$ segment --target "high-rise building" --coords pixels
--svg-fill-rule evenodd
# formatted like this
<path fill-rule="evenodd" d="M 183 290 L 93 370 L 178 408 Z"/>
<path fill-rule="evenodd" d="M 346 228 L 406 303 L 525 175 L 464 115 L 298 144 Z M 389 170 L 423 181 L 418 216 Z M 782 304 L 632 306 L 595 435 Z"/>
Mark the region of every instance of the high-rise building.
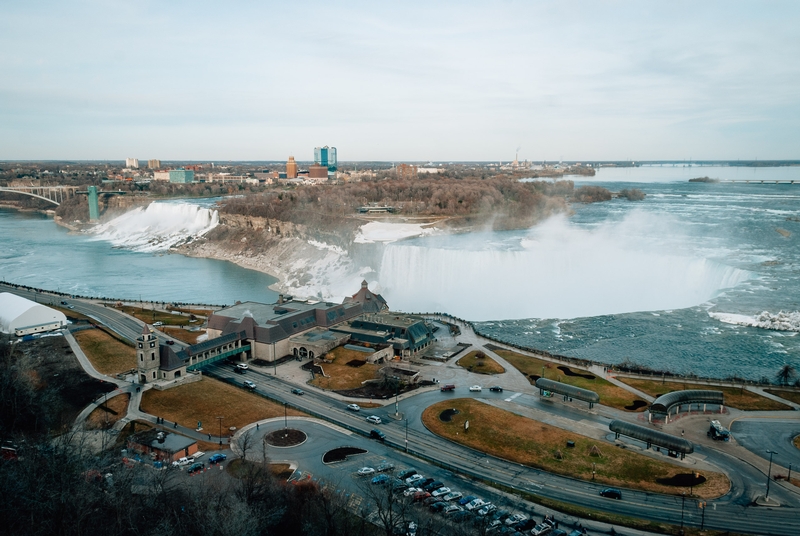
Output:
<path fill-rule="evenodd" d="M 137 169 L 138 169 L 139 165 L 139 162 L 137 158 L 127 158 L 126 161 L 126 168 Z"/>
<path fill-rule="evenodd" d="M 174 183 L 190 183 L 194 181 L 194 171 L 181 168 L 182 169 L 172 170 L 169 171 L 169 182 Z"/>
<path fill-rule="evenodd" d="M 297 178 L 298 170 L 298 166 L 293 156 L 289 156 L 286 166 L 286 172 L 287 178 Z"/>
<path fill-rule="evenodd" d="M 148 160 L 148 168 L 153 170 L 161 168 L 161 164 L 160 160 L 156 159 L 152 159 Z"/>
<path fill-rule="evenodd" d="M 316 165 L 324 166 L 328 168 L 329 173 L 334 173 L 337 169 L 337 149 L 334 147 L 323 146 L 325 147 L 316 147 L 314 150 L 314 159 Z"/>

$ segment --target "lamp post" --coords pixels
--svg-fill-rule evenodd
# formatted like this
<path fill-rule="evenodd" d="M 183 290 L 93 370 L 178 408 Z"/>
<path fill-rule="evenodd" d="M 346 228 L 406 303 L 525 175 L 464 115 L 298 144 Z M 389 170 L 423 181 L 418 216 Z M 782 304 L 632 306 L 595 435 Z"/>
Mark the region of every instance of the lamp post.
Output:
<path fill-rule="evenodd" d="M 765 499 L 769 499 L 770 480 L 771 476 L 771 470 L 772 460 L 773 454 L 776 452 L 772 451 L 767 451 L 768 454 L 769 452 L 770 457 L 768 473 L 766 491 Z"/>
<path fill-rule="evenodd" d="M 282 404 L 284 405 L 285 421 L 285 429 L 288 428 L 287 406 L 287 405 L 286 401 Z"/>
<path fill-rule="evenodd" d="M 788 470 L 788 476 L 787 480 L 791 485 L 791 477 L 792 465 L 790 462 Z"/>
<path fill-rule="evenodd" d="M 222 432 L 221 432 L 223 416 L 217 416 L 216 418 L 218 419 L 219 423 L 219 444 L 221 447 L 222 443 Z"/>
<path fill-rule="evenodd" d="M 399 416 L 399 395 L 398 393 L 399 385 L 396 385 L 396 413 L 395 411 L 396 417 Z"/>
<path fill-rule="evenodd" d="M 680 534 L 683 535 L 684 533 L 684 512 L 685 496 L 685 492 L 682 492 L 681 497 L 682 501 L 681 506 L 681 517 Z"/>
<path fill-rule="evenodd" d="M 408 452 L 408 420 L 406 417 L 405 422 L 405 450 L 407 454 Z"/>

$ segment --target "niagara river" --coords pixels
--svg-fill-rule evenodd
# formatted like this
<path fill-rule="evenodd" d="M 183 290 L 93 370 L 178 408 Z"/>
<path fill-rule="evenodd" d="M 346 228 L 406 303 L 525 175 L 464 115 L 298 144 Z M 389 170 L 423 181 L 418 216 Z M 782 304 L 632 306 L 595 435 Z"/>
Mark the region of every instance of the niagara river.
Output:
<path fill-rule="evenodd" d="M 641 202 L 621 199 L 572 207 L 572 213 L 555 216 L 530 229 L 500 232 L 488 230 L 454 235 L 436 234 L 370 244 L 353 244 L 361 253 L 347 258 L 350 274 L 331 282 L 329 288 L 291 288 L 294 295 L 333 299 L 355 292 L 362 276 L 395 310 L 409 312 L 444 312 L 472 321 L 477 330 L 493 338 L 529 348 L 610 364 L 631 363 L 655 370 L 720 378 L 771 379 L 784 363 L 800 369 L 800 245 L 800 184 L 722 183 L 687 182 L 695 177 L 741 180 L 800 179 L 800 168 L 672 167 L 600 168 L 596 177 L 576 180 L 576 186 L 593 184 L 615 191 L 636 187 L 647 195 Z M 222 304 L 247 300 L 274 303 L 273 277 L 226 262 L 169 254 L 169 248 L 200 237 L 219 223 L 212 202 L 169 201 L 138 208 L 96 227 L 91 233 L 69 233 L 42 215 L 0 209 L 0 280 L 84 296 Z"/>

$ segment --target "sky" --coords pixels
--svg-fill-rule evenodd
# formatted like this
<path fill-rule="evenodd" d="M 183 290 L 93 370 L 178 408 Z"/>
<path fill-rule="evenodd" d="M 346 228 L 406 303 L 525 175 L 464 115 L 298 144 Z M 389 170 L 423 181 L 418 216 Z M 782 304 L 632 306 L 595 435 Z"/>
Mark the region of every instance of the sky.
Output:
<path fill-rule="evenodd" d="M 800 2 L 792 1 L 488 1 L 391 2 L 221 1 L 4 0 L 0 5 L 0 159 L 61 159 L 282 160 L 291 155 L 302 161 L 312 160 L 314 146 L 337 146 L 340 161 L 512 160 L 518 149 L 520 160 L 800 159 Z"/>

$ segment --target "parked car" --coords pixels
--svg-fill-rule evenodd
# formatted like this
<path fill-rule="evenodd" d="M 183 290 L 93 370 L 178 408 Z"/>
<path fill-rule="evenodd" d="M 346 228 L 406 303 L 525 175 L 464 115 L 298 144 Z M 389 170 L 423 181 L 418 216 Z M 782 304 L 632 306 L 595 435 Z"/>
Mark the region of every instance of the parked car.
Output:
<path fill-rule="evenodd" d="M 376 467 L 377 472 L 382 472 L 393 471 L 395 467 L 393 463 L 387 462 L 383 462 Z"/>
<path fill-rule="evenodd" d="M 441 502 L 439 498 L 430 496 L 431 497 L 426 498 L 422 501 L 424 506 L 429 506 L 437 502 Z"/>
<path fill-rule="evenodd" d="M 370 432 L 370 438 L 375 439 L 380 441 L 384 441 L 385 439 L 385 434 L 379 430 L 373 429 Z"/>
<path fill-rule="evenodd" d="M 620 490 L 615 488 L 606 488 L 601 490 L 599 494 L 604 497 L 620 500 L 622 499 L 622 495 Z"/>
<path fill-rule="evenodd" d="M 476 496 L 468 495 L 459 500 L 459 504 L 463 506 L 478 498 Z"/>
<path fill-rule="evenodd" d="M 447 515 L 464 510 L 461 506 L 454 504 L 449 504 L 443 509 L 443 514 Z"/>
<path fill-rule="evenodd" d="M 554 527 L 554 522 L 548 519 L 537 525 L 530 531 L 533 536 L 543 536 L 548 534 L 553 531 Z"/>
<path fill-rule="evenodd" d="M 440 500 L 436 500 L 438 501 L 430 505 L 430 509 L 435 512 L 438 512 L 443 510 L 447 505 L 447 503 Z"/>
<path fill-rule="evenodd" d="M 413 475 L 417 475 L 417 471 L 414 469 L 403 469 L 405 470 L 399 472 L 397 476 L 402 479 L 407 479 Z"/>
<path fill-rule="evenodd" d="M 448 501 L 455 501 L 461 498 L 462 497 L 462 493 L 457 491 L 454 491 L 449 493 L 443 497 L 443 500 Z"/>
<path fill-rule="evenodd" d="M 257 386 L 256 385 L 255 383 L 249 380 L 244 380 L 243 384 L 245 388 L 252 390 L 255 390 Z"/>
<path fill-rule="evenodd" d="M 354 403 L 350 403 L 352 404 L 348 404 L 346 407 L 348 410 L 356 412 L 360 411 L 360 406 Z"/>
<path fill-rule="evenodd" d="M 409 486 L 405 484 L 402 480 L 396 479 L 395 478 L 392 485 L 392 489 L 395 491 L 402 491 L 406 490 Z"/>
<path fill-rule="evenodd" d="M 191 465 L 188 470 L 188 474 L 192 474 L 196 472 L 200 472 L 204 470 L 204 463 L 198 462 L 196 462 Z"/>
<path fill-rule="evenodd" d="M 415 494 L 414 493 L 413 500 L 415 502 L 420 502 L 432 497 L 431 496 L 430 493 L 425 491 L 421 491 Z"/>
<path fill-rule="evenodd" d="M 163 322 L 159 321 L 155 322 L 152 325 L 155 327 L 163 326 L 164 325 Z"/>
<path fill-rule="evenodd" d="M 500 386 L 493 386 L 489 388 L 490 391 L 495 392 L 503 392 L 503 388 Z"/>
<path fill-rule="evenodd" d="M 209 464 L 213 465 L 221 462 L 226 460 L 227 456 L 225 454 L 221 453 L 216 453 L 209 457 Z"/>
<path fill-rule="evenodd" d="M 488 503 L 479 498 L 475 498 L 477 499 L 474 499 L 470 502 L 465 505 L 465 506 L 468 511 L 472 511 L 481 508 L 487 504 L 489 504 Z"/>
<path fill-rule="evenodd" d="M 292 394 L 299 395 L 303 395 L 304 393 L 305 392 L 301 389 L 297 388 L 293 388 L 291 391 Z"/>
<path fill-rule="evenodd" d="M 405 479 L 405 482 L 410 485 L 415 485 L 425 480 L 424 476 L 419 474 L 415 474 Z"/>
<path fill-rule="evenodd" d="M 449 494 L 452 490 L 448 487 L 441 487 L 431 492 L 432 496 L 437 497 L 442 497 L 445 495 Z"/>
<path fill-rule="evenodd" d="M 373 415 L 371 415 L 366 418 L 366 421 L 372 424 L 381 424 L 382 422 L 381 418 L 377 416 Z"/>
<path fill-rule="evenodd" d="M 477 514 L 482 517 L 487 515 L 491 513 L 497 509 L 497 507 L 490 503 L 484 506 L 477 511 Z"/>
<path fill-rule="evenodd" d="M 453 384 L 444 384 L 440 389 L 440 391 L 452 391 L 455 389 L 455 385 Z"/>
<path fill-rule="evenodd" d="M 188 457 L 182 457 L 175 461 L 174 461 L 172 465 L 175 466 L 181 466 L 190 464 L 191 462 Z"/>
<path fill-rule="evenodd" d="M 482 391 L 482 390 L 481 386 L 477 385 L 474 385 L 469 388 L 470 393 L 471 392 L 478 392 Z"/>
<path fill-rule="evenodd" d="M 528 531 L 533 528 L 537 524 L 533 518 L 529 518 L 513 526 L 518 532 L 523 532 Z"/>
<path fill-rule="evenodd" d="M 550 536 L 567 536 L 567 532 L 563 530 L 559 529 L 554 529 L 550 534 Z"/>
<path fill-rule="evenodd" d="M 422 487 L 426 491 L 432 492 L 438 489 L 444 485 L 443 482 L 439 481 L 434 481 Z"/>
<path fill-rule="evenodd" d="M 382 485 L 387 483 L 390 481 L 390 477 L 388 475 L 384 474 L 380 474 L 372 478 L 372 484 L 378 484 Z"/>
<path fill-rule="evenodd" d="M 375 469 L 371 467 L 362 467 L 356 472 L 360 476 L 367 476 L 375 473 Z"/>
<path fill-rule="evenodd" d="M 422 491 L 422 489 L 420 488 L 414 487 L 410 487 L 404 491 L 403 494 L 406 497 L 412 497 L 416 495 L 418 493 Z"/>
<path fill-rule="evenodd" d="M 471 516 L 472 515 L 468 512 L 462 510 L 453 514 L 452 515 L 450 520 L 455 523 L 460 523 Z"/>
<path fill-rule="evenodd" d="M 510 526 L 516 523 L 519 523 L 526 520 L 528 518 L 524 515 L 519 513 L 515 513 L 507 518 L 505 521 L 505 524 Z"/>
<path fill-rule="evenodd" d="M 417 487 L 420 487 L 424 489 L 426 486 L 434 482 L 436 480 L 433 478 L 425 478 L 425 479 L 417 483 Z"/>

